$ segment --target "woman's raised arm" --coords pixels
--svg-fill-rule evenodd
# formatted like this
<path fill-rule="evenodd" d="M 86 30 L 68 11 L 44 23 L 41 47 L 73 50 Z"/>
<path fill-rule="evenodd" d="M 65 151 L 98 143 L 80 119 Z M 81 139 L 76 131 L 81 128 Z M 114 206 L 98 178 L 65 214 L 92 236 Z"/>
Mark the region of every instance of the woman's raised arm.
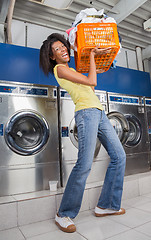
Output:
<path fill-rule="evenodd" d="M 63 78 L 65 79 L 73 82 L 82 84 L 90 86 L 96 86 L 97 84 L 97 73 L 96 69 L 95 58 L 94 60 L 95 55 L 101 54 L 105 52 L 106 54 L 109 50 L 110 49 L 106 49 L 95 47 L 95 48 L 91 50 L 90 55 L 90 66 L 88 76 L 86 76 L 78 72 L 73 71 L 67 66 L 59 65 L 57 68 L 57 73 L 59 78 Z"/>

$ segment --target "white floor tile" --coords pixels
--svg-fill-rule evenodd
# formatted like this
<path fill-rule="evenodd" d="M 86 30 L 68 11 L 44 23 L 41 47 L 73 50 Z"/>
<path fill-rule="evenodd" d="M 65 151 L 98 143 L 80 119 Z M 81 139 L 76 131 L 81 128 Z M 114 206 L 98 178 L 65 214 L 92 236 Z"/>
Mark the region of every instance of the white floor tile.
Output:
<path fill-rule="evenodd" d="M 84 240 L 86 239 L 76 232 L 74 233 L 67 233 L 63 232 L 60 230 L 57 231 L 51 232 L 37 236 L 31 238 L 27 238 L 27 240 L 56 240 L 54 239 L 59 240 L 59 239 L 64 240 L 68 240 L 66 239 L 75 240 Z"/>
<path fill-rule="evenodd" d="M 123 192 L 122 198 L 123 200 L 136 197 L 140 195 L 139 192 L 139 184 L 138 179 L 134 179 L 130 181 L 124 181 Z"/>
<path fill-rule="evenodd" d="M 87 239 L 90 240 L 102 240 L 117 234 L 125 231 L 129 229 L 129 228 L 125 226 L 110 220 L 109 219 L 104 217 L 105 218 L 98 218 L 94 217 L 94 220 L 92 220 L 88 222 L 82 222 L 84 223 L 77 224 L 77 232 L 79 233 Z"/>
<path fill-rule="evenodd" d="M 117 216 L 110 216 L 106 218 L 108 218 L 129 227 L 133 228 L 139 226 L 148 222 L 151 221 L 151 214 L 141 210 L 139 209 L 131 208 L 126 211 L 126 214 Z"/>
<path fill-rule="evenodd" d="M 19 227 L 20 230 L 26 238 L 32 237 L 35 236 L 49 232 L 53 231 L 58 230 L 58 227 L 56 225 L 54 220 L 46 220 L 48 221 L 44 221 L 40 222 L 27 225 Z"/>
<path fill-rule="evenodd" d="M 130 208 L 131 208 L 131 206 L 127 204 L 126 200 L 122 200 L 121 204 L 121 208 L 124 208 L 126 210 Z"/>
<path fill-rule="evenodd" d="M 151 193 L 147 193 L 149 194 L 142 195 L 149 198 L 151 198 Z"/>
<path fill-rule="evenodd" d="M 151 176 L 149 176 L 151 175 L 147 176 L 143 178 L 144 177 L 139 178 L 139 187 L 140 195 L 142 195 L 147 194 L 151 192 L 150 181 L 151 183 Z"/>
<path fill-rule="evenodd" d="M 14 202 L 14 203 L 1 204 L 0 207 L 0 230 L 3 230 L 15 227 L 17 227 L 17 203 Z"/>
<path fill-rule="evenodd" d="M 34 199 L 25 201 L 22 201 L 18 202 L 18 225 L 20 226 L 25 225 L 31 223 L 47 220 L 48 220 L 55 217 L 56 209 L 55 196 L 50 196 L 50 197 Z"/>
<path fill-rule="evenodd" d="M 131 207 L 137 207 L 147 203 L 151 202 L 151 199 L 147 197 L 143 196 L 139 196 L 139 197 L 128 199 L 123 201 L 124 204 Z"/>
<path fill-rule="evenodd" d="M 149 222 L 136 228 L 134 229 L 137 231 L 145 234 L 146 235 L 150 236 L 151 238 L 151 222 Z"/>
<path fill-rule="evenodd" d="M 148 202 L 145 204 L 144 204 L 137 206 L 137 208 L 145 211 L 149 213 L 150 212 L 151 214 L 151 201 L 149 202 Z"/>
<path fill-rule="evenodd" d="M 74 219 L 73 220 L 76 225 L 83 222 L 90 222 L 94 220 L 94 218 L 96 218 L 94 215 L 94 210 L 88 210 L 90 211 L 85 211 L 78 214 L 78 216 Z"/>
<path fill-rule="evenodd" d="M 5 231 L 0 231 L 0 240 L 22 240 L 26 239 L 24 237 L 18 228 L 11 228 L 13 229 L 3 230 Z"/>
<path fill-rule="evenodd" d="M 128 230 L 130 231 L 127 231 L 118 235 L 112 237 L 107 240 L 150 240 L 150 237 L 146 236 L 143 234 L 136 232 L 138 231 L 132 230 Z"/>

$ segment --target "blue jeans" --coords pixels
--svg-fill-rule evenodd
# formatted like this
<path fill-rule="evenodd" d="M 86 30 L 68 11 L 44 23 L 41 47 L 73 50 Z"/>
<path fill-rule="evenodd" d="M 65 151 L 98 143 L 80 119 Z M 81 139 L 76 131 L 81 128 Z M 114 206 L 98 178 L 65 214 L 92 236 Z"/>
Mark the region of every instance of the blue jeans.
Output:
<path fill-rule="evenodd" d="M 78 111 L 75 114 L 76 126 L 77 124 L 79 150 L 78 153 L 78 160 L 73 168 L 68 180 L 62 200 L 58 213 L 60 217 L 67 216 L 74 219 L 77 215 L 80 209 L 84 191 L 87 178 L 90 172 L 92 166 L 97 138 L 97 136 L 107 151 L 111 159 L 107 170 L 101 194 L 98 202 L 98 206 L 102 208 L 107 208 L 117 210 L 119 210 L 121 205 L 121 200 L 123 188 L 123 182 L 125 170 L 126 156 L 124 150 L 120 141 L 113 127 L 107 117 L 104 111 L 94 108 L 91 108 Z"/>

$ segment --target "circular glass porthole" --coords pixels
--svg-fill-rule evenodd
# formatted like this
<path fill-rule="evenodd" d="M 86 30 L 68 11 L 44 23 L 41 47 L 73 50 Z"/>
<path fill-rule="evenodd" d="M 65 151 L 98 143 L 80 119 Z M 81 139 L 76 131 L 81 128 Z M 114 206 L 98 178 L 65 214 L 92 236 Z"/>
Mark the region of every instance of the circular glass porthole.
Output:
<path fill-rule="evenodd" d="M 122 113 L 118 112 L 111 112 L 107 114 L 108 117 L 118 136 L 122 144 L 125 144 L 129 136 L 129 124 L 126 118 Z"/>
<path fill-rule="evenodd" d="M 10 149 L 17 153 L 21 155 L 32 155 L 37 153 L 42 150 L 45 146 L 48 140 L 49 136 L 49 127 L 47 122 L 43 116 L 37 112 L 33 111 L 29 111 L 27 110 L 25 111 L 21 111 L 16 113 L 10 118 L 5 127 L 5 133 L 4 131 L 5 140 Z"/>
<path fill-rule="evenodd" d="M 125 145 L 125 146 L 129 147 L 133 147 L 139 144 L 141 140 L 142 132 L 142 130 L 141 125 L 139 120 L 136 116 L 129 114 L 125 115 L 125 116 L 129 123 L 130 128 L 129 132 L 129 136 L 127 141 Z"/>

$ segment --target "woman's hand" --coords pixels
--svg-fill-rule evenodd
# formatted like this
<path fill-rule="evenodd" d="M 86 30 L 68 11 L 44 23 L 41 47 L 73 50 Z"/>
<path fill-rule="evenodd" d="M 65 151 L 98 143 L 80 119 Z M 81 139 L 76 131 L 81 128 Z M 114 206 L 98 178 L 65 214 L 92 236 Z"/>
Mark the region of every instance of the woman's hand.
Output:
<path fill-rule="evenodd" d="M 111 52 L 111 48 L 110 47 L 108 48 L 101 48 L 98 46 L 97 46 L 91 50 L 91 54 L 94 54 L 94 56 L 97 55 L 102 54 L 106 54 Z"/>
<path fill-rule="evenodd" d="M 96 73 L 98 74 L 99 73 L 104 73 L 106 71 L 102 69 L 96 69 Z"/>
<path fill-rule="evenodd" d="M 101 48 L 98 46 L 97 46 L 91 50 L 90 55 L 91 57 L 92 55 L 94 59 L 94 56 L 103 54 L 107 54 L 111 52 L 111 48 L 110 47 L 108 48 Z M 105 71 L 102 69 L 96 69 L 96 73 L 99 74 L 97 73 L 102 73 Z"/>

